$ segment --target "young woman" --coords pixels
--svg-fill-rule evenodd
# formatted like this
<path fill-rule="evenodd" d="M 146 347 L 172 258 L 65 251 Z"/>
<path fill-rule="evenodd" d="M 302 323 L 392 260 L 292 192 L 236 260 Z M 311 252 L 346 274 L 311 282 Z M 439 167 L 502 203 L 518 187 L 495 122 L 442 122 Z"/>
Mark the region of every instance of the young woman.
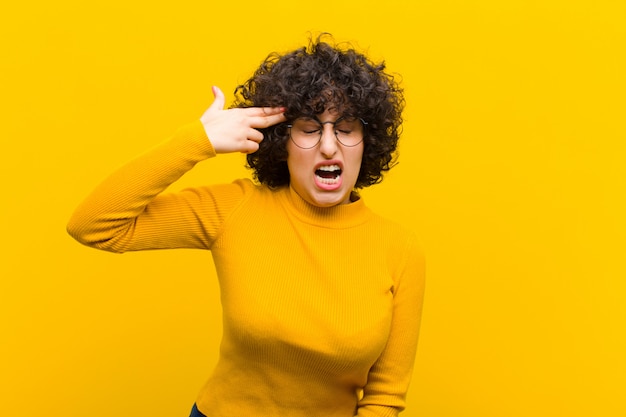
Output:
<path fill-rule="evenodd" d="M 424 287 L 424 262 L 413 233 L 371 212 L 355 190 L 377 183 L 393 163 L 404 101 L 401 89 L 382 63 L 374 63 L 351 47 L 332 45 L 319 38 L 306 47 L 281 55 L 271 54 L 248 81 L 237 88 L 235 106 L 224 110 L 225 96 L 215 87 L 215 101 L 199 120 L 180 129 L 171 139 L 112 174 L 78 207 L 67 228 L 77 241 L 95 248 L 116 252 L 171 248 L 200 248 L 211 250 L 219 279 L 223 312 L 223 335 L 219 361 L 192 408 L 192 416 L 367 417 L 395 416 L 403 409 L 416 351 Z M 173 193 L 161 193 L 199 162 L 228 152 L 245 152 L 255 180 L 242 179 L 226 184 L 204 186 Z"/>

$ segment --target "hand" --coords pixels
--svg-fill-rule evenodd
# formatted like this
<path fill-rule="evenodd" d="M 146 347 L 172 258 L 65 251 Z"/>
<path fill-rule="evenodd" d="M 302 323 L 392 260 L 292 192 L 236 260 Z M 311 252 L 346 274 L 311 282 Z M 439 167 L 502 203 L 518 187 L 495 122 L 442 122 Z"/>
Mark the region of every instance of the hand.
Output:
<path fill-rule="evenodd" d="M 200 119 L 207 135 L 216 153 L 228 153 L 233 152 L 252 153 L 259 149 L 259 144 L 263 139 L 263 134 L 257 129 L 265 128 L 287 120 L 283 113 L 285 108 L 261 107 L 239 108 L 224 110 L 225 96 L 219 88 L 214 86 L 213 91 L 215 98 L 213 102 Z"/>

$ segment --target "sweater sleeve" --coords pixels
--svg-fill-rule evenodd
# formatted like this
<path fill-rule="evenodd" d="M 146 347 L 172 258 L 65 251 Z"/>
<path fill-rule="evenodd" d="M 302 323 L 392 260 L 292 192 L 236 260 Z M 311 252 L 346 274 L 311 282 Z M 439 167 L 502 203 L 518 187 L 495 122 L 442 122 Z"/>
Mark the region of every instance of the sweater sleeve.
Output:
<path fill-rule="evenodd" d="M 395 280 L 392 323 L 388 340 L 385 349 L 370 370 L 367 383 L 363 390 L 363 395 L 358 405 L 357 417 L 396 417 L 405 407 L 405 398 L 413 371 L 420 325 L 424 291 L 425 275 L 425 268 L 423 255 L 413 235 L 407 243 L 403 258 Z"/>
<path fill-rule="evenodd" d="M 178 130 L 171 138 L 117 170 L 100 184 L 76 209 L 67 226 L 68 233 L 81 243 L 94 248 L 118 253 L 137 250 L 177 248 L 210 248 L 228 210 L 243 197 L 242 183 L 235 183 L 214 188 L 205 187 L 185 190 L 177 193 L 163 193 L 165 189 L 194 167 L 197 163 L 216 155 L 201 123 L 197 121 Z"/>

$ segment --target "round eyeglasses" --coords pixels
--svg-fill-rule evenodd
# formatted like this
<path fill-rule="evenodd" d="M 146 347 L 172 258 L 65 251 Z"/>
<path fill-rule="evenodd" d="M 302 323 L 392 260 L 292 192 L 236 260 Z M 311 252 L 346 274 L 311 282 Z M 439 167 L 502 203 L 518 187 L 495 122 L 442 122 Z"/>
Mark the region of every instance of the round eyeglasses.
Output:
<path fill-rule="evenodd" d="M 343 116 L 333 122 L 321 122 L 315 118 L 303 117 L 296 119 L 291 123 L 286 125 L 290 131 L 290 138 L 297 147 L 304 149 L 309 149 L 315 147 L 321 140 L 325 124 L 333 124 L 333 130 L 338 141 L 344 146 L 349 147 L 353 147 L 361 143 L 364 139 L 367 122 L 360 118 Z"/>

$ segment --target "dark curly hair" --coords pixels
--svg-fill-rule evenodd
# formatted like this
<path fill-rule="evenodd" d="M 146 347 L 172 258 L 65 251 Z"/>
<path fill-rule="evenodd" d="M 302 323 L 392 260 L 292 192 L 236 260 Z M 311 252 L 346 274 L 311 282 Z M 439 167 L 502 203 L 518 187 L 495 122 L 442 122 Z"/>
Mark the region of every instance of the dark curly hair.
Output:
<path fill-rule="evenodd" d="M 304 116 L 312 117 L 324 112 L 329 106 L 335 108 L 339 114 L 359 117 L 367 122 L 362 161 L 355 188 L 362 188 L 380 182 L 384 171 L 388 171 L 395 164 L 397 143 L 399 138 L 403 107 L 405 103 L 402 90 L 392 75 L 385 72 L 385 62 L 375 63 L 347 44 L 333 45 L 323 41 L 330 35 L 322 34 L 307 46 L 282 55 L 273 52 L 264 61 L 249 80 L 236 88 L 234 107 L 286 107 L 285 115 L 289 121 Z M 252 169 L 256 180 L 273 188 L 289 184 L 290 176 L 287 164 L 286 142 L 290 139 L 288 130 L 285 123 L 262 129 L 264 137 L 257 152 L 247 155 L 247 166 Z"/>

